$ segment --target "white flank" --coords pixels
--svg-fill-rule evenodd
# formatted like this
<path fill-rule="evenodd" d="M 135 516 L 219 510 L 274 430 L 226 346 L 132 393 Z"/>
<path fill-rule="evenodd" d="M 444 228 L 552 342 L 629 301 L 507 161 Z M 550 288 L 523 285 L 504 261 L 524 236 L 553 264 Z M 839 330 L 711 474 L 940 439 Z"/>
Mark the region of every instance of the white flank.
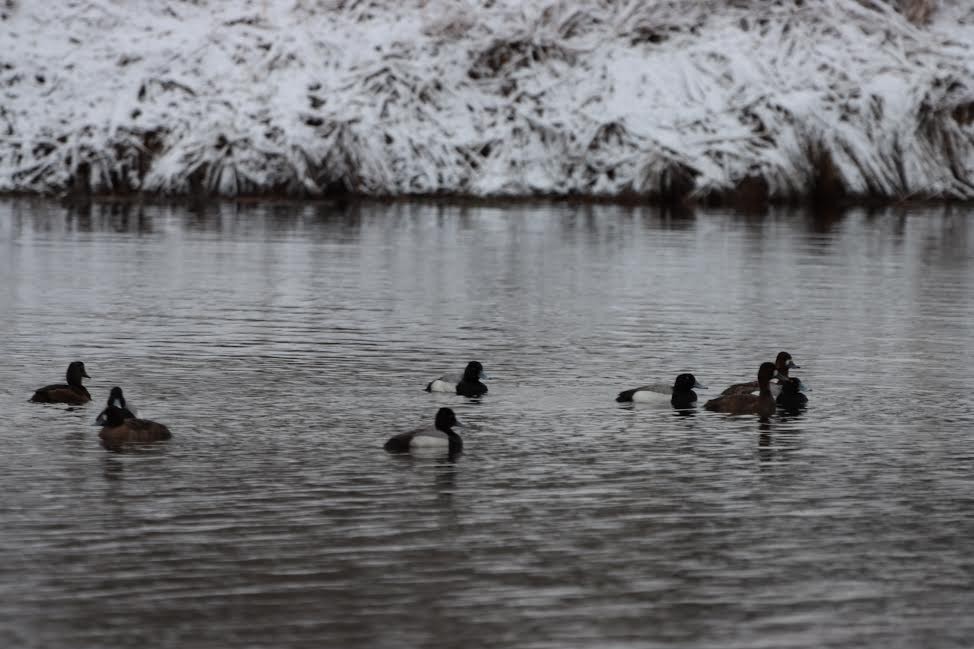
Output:
<path fill-rule="evenodd" d="M 642 403 L 655 403 L 657 404 L 670 403 L 671 393 L 664 394 L 659 392 L 644 390 L 634 392 L 632 401 Z"/>
<path fill-rule="evenodd" d="M 436 379 L 430 386 L 430 390 L 433 392 L 447 392 L 454 393 L 456 390 L 456 383 L 449 383 L 439 379 Z"/>
<path fill-rule="evenodd" d="M 449 439 L 445 434 L 437 432 L 436 434 L 430 433 L 421 433 L 413 437 L 410 444 L 410 448 L 442 448 L 449 445 Z"/>

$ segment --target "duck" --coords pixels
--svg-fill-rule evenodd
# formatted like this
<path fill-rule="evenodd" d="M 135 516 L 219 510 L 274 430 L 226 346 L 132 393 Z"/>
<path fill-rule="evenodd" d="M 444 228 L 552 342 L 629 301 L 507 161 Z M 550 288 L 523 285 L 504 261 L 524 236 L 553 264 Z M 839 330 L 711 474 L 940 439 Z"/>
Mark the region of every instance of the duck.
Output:
<path fill-rule="evenodd" d="M 794 363 L 791 354 L 785 351 L 782 351 L 777 354 L 774 364 L 779 376 L 784 378 L 788 378 L 790 369 L 800 369 L 800 366 Z M 759 389 L 759 385 L 756 380 L 732 385 L 724 390 L 720 395 L 723 396 L 734 394 L 756 394 Z M 781 383 L 776 383 L 771 385 L 772 394 L 776 397 L 781 393 Z"/>
<path fill-rule="evenodd" d="M 111 450 L 116 450 L 126 443 L 147 443 L 171 439 L 172 434 L 165 425 L 153 421 L 135 418 L 126 418 L 123 408 L 110 404 L 104 411 L 105 423 L 99 435 L 104 447 Z"/>
<path fill-rule="evenodd" d="M 806 407 L 808 402 L 808 397 L 802 393 L 805 387 L 798 377 L 791 377 L 787 380 L 782 382 L 782 386 L 780 394 L 776 397 L 776 404 L 788 411 L 796 411 Z"/>
<path fill-rule="evenodd" d="M 399 434 L 391 438 L 385 443 L 384 448 L 389 453 L 404 453 L 423 448 L 447 450 L 451 455 L 461 452 L 463 448 L 463 442 L 460 436 L 451 429 L 462 426 L 452 409 L 444 407 L 437 410 L 433 427 L 426 427 Z"/>
<path fill-rule="evenodd" d="M 758 414 L 763 420 L 774 414 L 776 410 L 775 397 L 771 394 L 770 382 L 778 373 L 774 363 L 770 362 L 761 363 L 758 373 L 757 380 L 759 387 L 759 395 L 754 395 L 749 393 L 725 394 L 704 403 L 704 409 L 712 411 L 738 415 L 743 414 Z"/>
<path fill-rule="evenodd" d="M 477 361 L 471 361 L 467 365 L 461 377 L 453 375 L 444 375 L 432 381 L 426 386 L 425 391 L 430 392 L 453 392 L 464 397 L 478 397 L 488 392 L 488 388 L 480 381 L 489 379 L 483 369 L 483 365 Z"/>
<path fill-rule="evenodd" d="M 677 376 L 672 386 L 664 384 L 654 384 L 620 392 L 616 398 L 616 402 L 652 402 L 661 403 L 667 400 L 674 408 L 681 409 L 693 407 L 698 398 L 693 389 L 708 389 L 703 385 L 697 382 L 693 374 L 689 373 L 684 373 Z"/>
<path fill-rule="evenodd" d="M 132 419 L 137 418 L 133 407 L 131 408 L 127 407 L 127 402 L 120 387 L 116 386 L 110 390 L 110 394 L 107 402 L 106 409 L 101 412 L 95 420 L 95 425 L 104 426 L 107 421 L 107 413 L 108 407 L 114 406 L 121 410 L 122 415 L 126 419 Z"/>
<path fill-rule="evenodd" d="M 56 384 L 43 387 L 35 391 L 30 401 L 38 403 L 61 403 L 73 405 L 79 405 L 89 402 L 91 398 L 90 393 L 82 384 L 82 378 L 90 378 L 85 369 L 84 363 L 80 361 L 74 361 L 69 364 L 66 374 L 67 384 Z"/>

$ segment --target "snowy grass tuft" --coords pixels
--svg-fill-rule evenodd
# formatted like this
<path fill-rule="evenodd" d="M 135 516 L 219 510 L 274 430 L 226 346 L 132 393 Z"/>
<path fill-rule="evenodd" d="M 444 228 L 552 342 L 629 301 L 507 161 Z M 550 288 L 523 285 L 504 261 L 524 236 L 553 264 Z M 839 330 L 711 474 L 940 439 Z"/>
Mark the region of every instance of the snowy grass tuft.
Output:
<path fill-rule="evenodd" d="M 665 200 L 756 193 L 760 199 L 787 200 L 820 194 L 891 198 L 974 198 L 974 9 L 965 1 L 806 0 L 791 1 L 569 0 L 523 3 L 518 0 L 250 0 L 231 4 L 213 0 L 16 2 L 0 3 L 0 33 L 6 46 L 0 54 L 0 192 L 143 192 L 232 195 L 270 193 L 312 196 L 337 192 L 396 194 L 643 196 Z"/>

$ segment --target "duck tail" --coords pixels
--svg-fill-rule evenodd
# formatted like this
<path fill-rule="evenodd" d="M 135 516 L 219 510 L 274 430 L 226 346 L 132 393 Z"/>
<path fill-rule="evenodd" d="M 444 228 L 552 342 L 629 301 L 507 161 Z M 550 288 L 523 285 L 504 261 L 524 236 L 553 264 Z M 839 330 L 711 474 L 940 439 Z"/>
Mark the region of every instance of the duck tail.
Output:
<path fill-rule="evenodd" d="M 634 393 L 638 390 L 634 389 L 621 392 L 616 398 L 616 402 L 632 402 Z"/>

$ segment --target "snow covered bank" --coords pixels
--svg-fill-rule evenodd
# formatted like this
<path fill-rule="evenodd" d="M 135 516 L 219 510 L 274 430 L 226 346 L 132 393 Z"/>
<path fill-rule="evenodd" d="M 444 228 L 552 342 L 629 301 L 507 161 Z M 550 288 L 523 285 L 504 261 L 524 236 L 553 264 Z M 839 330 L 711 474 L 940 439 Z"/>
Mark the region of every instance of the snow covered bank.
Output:
<path fill-rule="evenodd" d="M 644 196 L 664 199 L 737 195 L 786 200 L 818 193 L 879 197 L 974 198 L 974 6 L 967 0 L 941 0 L 925 25 L 910 23 L 891 0 L 574 0 L 523 2 L 516 0 L 166 0 L 0 0 L 0 192 L 287 193 L 312 196 L 341 190 L 369 194 L 549 195 Z"/>

